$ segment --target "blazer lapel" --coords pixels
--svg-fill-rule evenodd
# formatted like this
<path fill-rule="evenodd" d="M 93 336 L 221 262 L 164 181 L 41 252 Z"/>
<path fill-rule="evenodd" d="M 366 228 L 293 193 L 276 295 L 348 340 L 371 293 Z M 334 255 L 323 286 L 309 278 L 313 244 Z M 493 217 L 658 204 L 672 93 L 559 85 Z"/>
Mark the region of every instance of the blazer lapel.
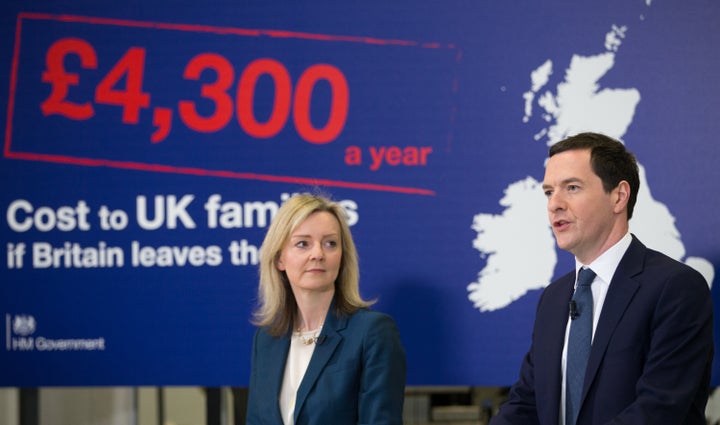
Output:
<path fill-rule="evenodd" d="M 268 337 L 267 343 L 268 347 L 259 352 L 267 353 L 267 370 L 262 371 L 267 377 L 267 384 L 269 388 L 267 394 L 274 395 L 276 401 L 279 396 L 285 369 L 287 357 L 289 353 L 290 341 L 290 331 L 284 337 L 278 338 Z M 279 403 L 275 403 L 276 408 L 270 413 L 277 423 L 282 423 L 282 416 L 280 410 Z"/>
<path fill-rule="evenodd" d="M 337 318 L 333 311 L 335 306 L 331 305 L 330 309 L 326 317 L 322 332 L 319 337 L 309 364 L 299 388 L 297 392 L 294 416 L 296 423 L 298 416 L 304 405 L 310 391 L 314 386 L 316 381 L 330 359 L 343 338 L 340 332 L 347 326 L 347 317 Z"/>
<path fill-rule="evenodd" d="M 639 287 L 638 283 L 630 278 L 641 272 L 643 267 L 643 259 L 646 247 L 633 236 L 633 241 L 620 262 L 609 287 L 595 334 L 588 363 L 583 393 L 584 398 L 597 373 L 611 338 L 617 327 L 619 322 Z"/>

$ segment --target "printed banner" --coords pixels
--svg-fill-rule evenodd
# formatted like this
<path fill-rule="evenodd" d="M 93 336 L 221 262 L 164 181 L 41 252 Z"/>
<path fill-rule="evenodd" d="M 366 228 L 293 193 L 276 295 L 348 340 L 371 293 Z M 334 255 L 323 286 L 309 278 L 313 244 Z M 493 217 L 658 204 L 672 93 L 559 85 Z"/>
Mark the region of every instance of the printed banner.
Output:
<path fill-rule="evenodd" d="M 720 258 L 720 245 L 712 236 L 720 221 L 716 213 L 720 170 L 716 165 L 720 87 L 712 83 L 720 68 L 720 6 L 703 2 L 608 2 L 594 6 L 559 2 L 500 4 L 416 2 L 408 5 L 371 1 L 360 4 L 255 2 L 239 5 L 224 3 L 173 6 L 151 1 L 110 5 L 75 0 L 62 3 L 13 0 L 0 7 L 0 106 L 5 128 L 0 169 L 2 221 L 0 225 L 0 312 L 3 319 L 1 355 L 0 386 L 159 385 L 247 386 L 253 329 L 249 321 L 257 300 L 258 250 L 268 226 L 281 204 L 294 193 L 320 189 L 345 206 L 360 255 L 362 295 L 396 319 L 408 357 L 408 385 L 511 385 L 529 345 L 535 306 L 543 288 L 573 267 L 571 255 L 556 248 L 540 184 L 548 146 L 565 137 L 589 129 L 621 139 L 640 159 L 642 186 L 631 229 L 644 243 L 698 269 L 712 288 Z"/>

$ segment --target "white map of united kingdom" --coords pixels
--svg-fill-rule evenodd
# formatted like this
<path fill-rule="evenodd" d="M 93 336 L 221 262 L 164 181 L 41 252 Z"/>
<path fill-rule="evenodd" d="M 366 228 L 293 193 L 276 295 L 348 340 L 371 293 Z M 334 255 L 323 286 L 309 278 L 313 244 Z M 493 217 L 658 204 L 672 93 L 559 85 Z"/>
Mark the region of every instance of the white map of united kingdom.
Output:
<path fill-rule="evenodd" d="M 545 198 L 539 181 L 529 176 L 524 179 L 510 184 L 499 202 L 505 209 L 500 215 L 481 213 L 474 216 L 472 228 L 478 233 L 472 244 L 486 261 L 485 267 L 478 273 L 477 280 L 467 286 L 469 300 L 482 312 L 492 311 L 506 307 L 529 291 L 546 287 L 552 280 L 557 262 L 554 238 L 548 223 Z M 627 27 L 615 26 L 606 34 L 604 51 L 594 56 L 573 55 L 563 81 L 557 85 L 555 92 L 547 91 L 541 93 L 553 71 L 553 62 L 547 61 L 531 73 L 532 88 L 524 94 L 525 108 L 524 123 L 529 122 L 536 103 L 542 110 L 541 118 L 549 124 L 536 135 L 535 140 L 546 140 L 549 146 L 566 137 L 585 131 L 601 132 L 622 141 L 632 150 L 632 140 L 623 140 L 641 98 L 639 91 L 633 88 L 602 88 L 599 82 L 604 75 L 613 68 L 618 50 L 627 32 Z M 685 263 L 699 271 L 711 286 L 715 273 L 712 263 L 703 258 L 688 256 L 673 217 L 666 206 L 653 198 L 645 169 L 640 163 L 640 189 L 630 229 L 645 245 Z"/>

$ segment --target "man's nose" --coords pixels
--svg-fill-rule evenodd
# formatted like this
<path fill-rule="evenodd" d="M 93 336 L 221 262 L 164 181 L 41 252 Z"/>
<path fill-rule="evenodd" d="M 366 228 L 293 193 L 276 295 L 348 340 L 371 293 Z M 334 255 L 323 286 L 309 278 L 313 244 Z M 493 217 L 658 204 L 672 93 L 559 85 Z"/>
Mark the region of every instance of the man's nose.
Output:
<path fill-rule="evenodd" d="M 555 211 L 564 209 L 565 203 L 564 199 L 562 197 L 559 193 L 554 193 L 548 196 L 548 210 L 552 212 Z"/>

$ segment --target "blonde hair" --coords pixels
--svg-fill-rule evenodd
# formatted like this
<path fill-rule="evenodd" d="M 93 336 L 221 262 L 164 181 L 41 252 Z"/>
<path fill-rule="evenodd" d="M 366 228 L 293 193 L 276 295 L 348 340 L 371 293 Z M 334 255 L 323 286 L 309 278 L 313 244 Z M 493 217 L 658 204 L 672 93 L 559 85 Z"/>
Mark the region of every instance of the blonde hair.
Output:
<path fill-rule="evenodd" d="M 325 196 L 306 193 L 294 195 L 283 204 L 271 222 L 260 249 L 260 259 L 258 297 L 258 306 L 253 314 L 253 325 L 265 327 L 272 336 L 281 336 L 291 329 L 297 313 L 297 304 L 290 286 L 286 273 L 277 268 L 277 261 L 283 248 L 293 231 L 311 215 L 317 212 L 324 211 L 333 215 L 339 222 L 342 251 L 342 256 L 338 276 L 335 283 L 334 306 L 336 314 L 351 314 L 360 309 L 372 305 L 375 301 L 366 301 L 361 298 L 359 291 L 359 268 L 357 251 L 342 207 Z"/>

